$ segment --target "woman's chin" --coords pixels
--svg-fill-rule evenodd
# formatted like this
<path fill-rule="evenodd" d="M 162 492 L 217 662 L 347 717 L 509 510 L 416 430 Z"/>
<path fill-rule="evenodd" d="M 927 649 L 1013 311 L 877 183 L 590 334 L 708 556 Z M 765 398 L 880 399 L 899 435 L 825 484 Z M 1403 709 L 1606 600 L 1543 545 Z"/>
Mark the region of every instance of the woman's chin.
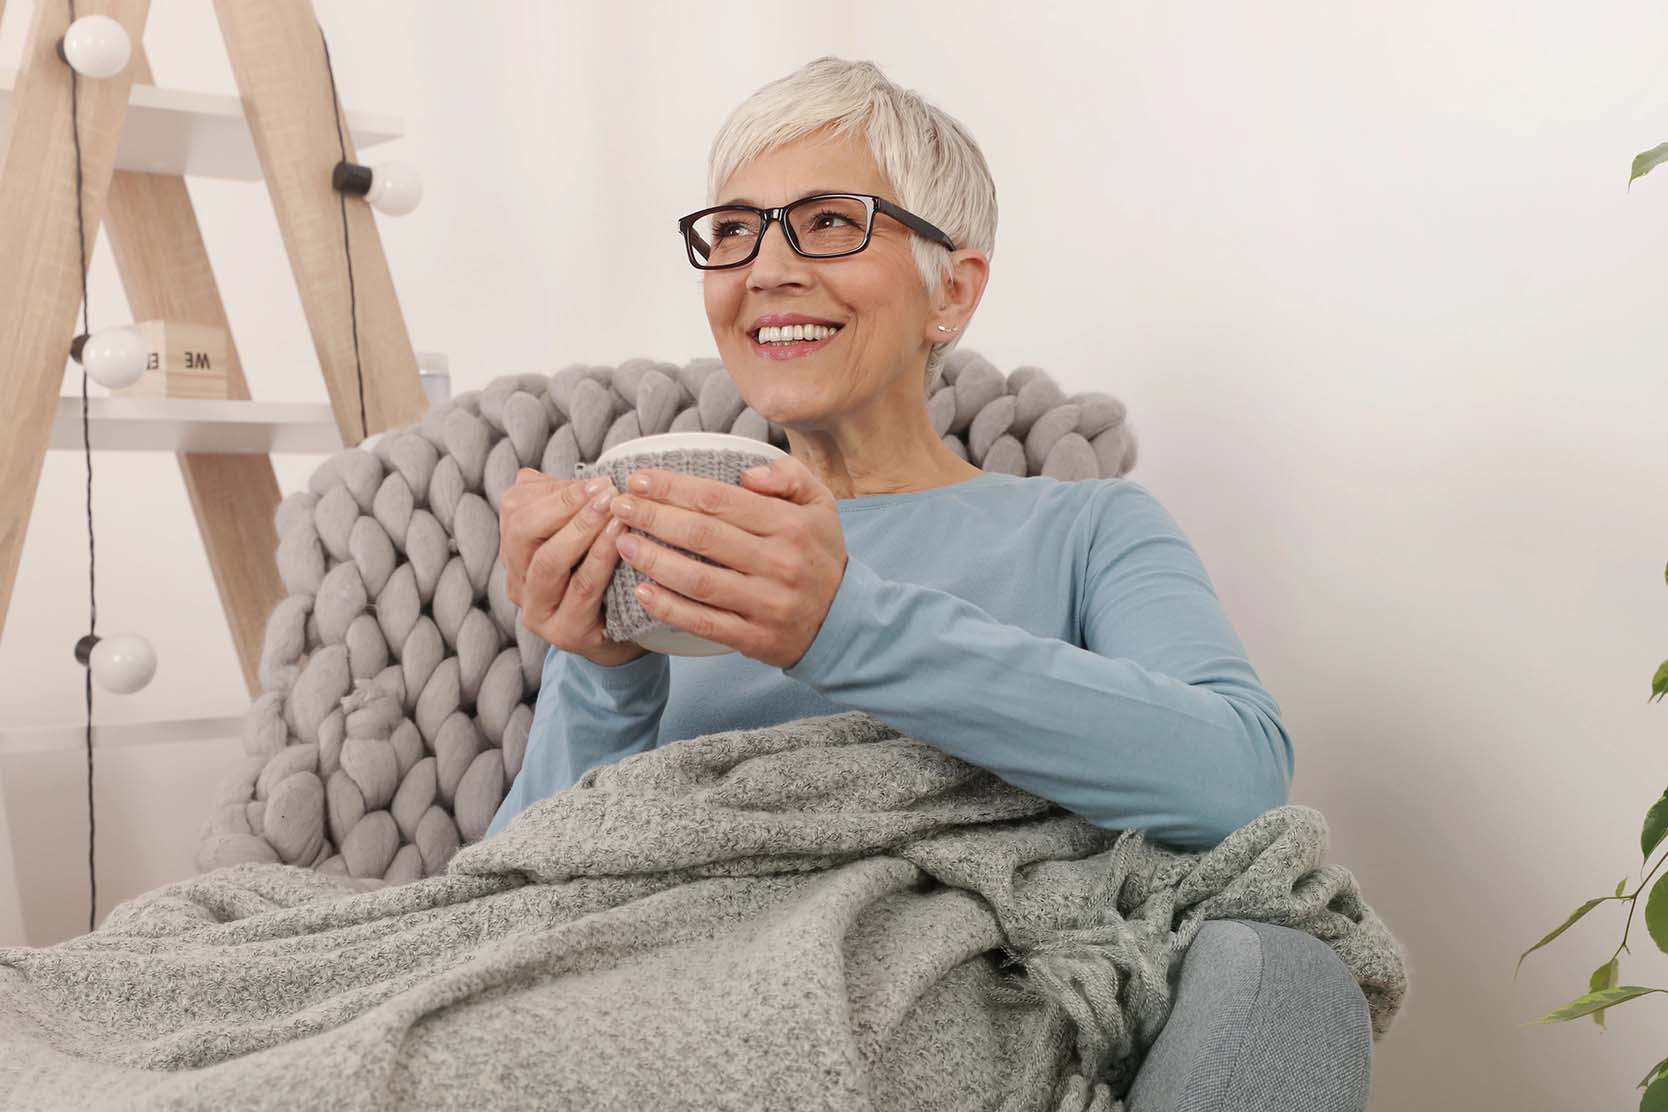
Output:
<path fill-rule="evenodd" d="M 821 412 L 824 407 L 811 398 L 794 397 L 790 393 L 766 387 L 742 391 L 743 396 L 750 408 L 769 421 L 785 426 L 795 424 Z"/>
<path fill-rule="evenodd" d="M 783 389 L 779 385 L 752 383 L 744 387 L 738 382 L 738 389 L 749 406 L 767 420 L 785 428 L 816 428 L 836 409 L 821 391 L 798 389 Z"/>
<path fill-rule="evenodd" d="M 839 411 L 841 399 L 830 386 L 844 375 L 843 367 L 812 367 L 807 360 L 774 361 L 759 358 L 745 350 L 732 362 L 726 360 L 725 365 L 738 392 L 748 405 L 766 419 L 784 427 L 800 425 L 810 428 L 819 427 L 830 415 Z"/>

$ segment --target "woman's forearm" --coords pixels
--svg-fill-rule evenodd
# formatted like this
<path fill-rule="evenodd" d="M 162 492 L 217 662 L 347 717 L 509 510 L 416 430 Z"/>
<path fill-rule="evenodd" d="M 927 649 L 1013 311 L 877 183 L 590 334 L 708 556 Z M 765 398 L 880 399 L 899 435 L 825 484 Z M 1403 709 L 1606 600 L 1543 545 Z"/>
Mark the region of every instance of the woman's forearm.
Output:
<path fill-rule="evenodd" d="M 1208 678 L 1192 683 L 1128 657 L 1111 657 L 999 621 L 970 602 L 936 589 L 884 579 L 853 557 L 832 609 L 810 651 L 783 674 L 807 683 L 832 700 L 870 713 L 908 735 L 921 739 L 1110 829 L 1146 828 L 1152 838 L 1184 848 L 1205 848 L 1270 807 L 1286 803 L 1292 760 L 1291 743 L 1272 700 L 1235 648 L 1188 625 L 1186 607 L 1171 607 L 1170 646 L 1194 654 Z"/>
<path fill-rule="evenodd" d="M 528 805 L 572 786 L 589 769 L 655 747 L 670 688 L 669 661 L 663 653 L 649 653 L 623 665 L 608 667 L 552 647 L 548 652 L 523 765 L 487 831 L 488 838 Z"/>

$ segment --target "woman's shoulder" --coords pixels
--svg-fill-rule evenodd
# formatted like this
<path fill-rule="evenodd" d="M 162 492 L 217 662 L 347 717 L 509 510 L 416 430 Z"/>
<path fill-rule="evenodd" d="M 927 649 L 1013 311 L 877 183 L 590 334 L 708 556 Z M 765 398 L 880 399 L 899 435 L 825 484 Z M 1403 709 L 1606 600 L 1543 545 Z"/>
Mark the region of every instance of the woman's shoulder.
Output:
<path fill-rule="evenodd" d="M 1025 512 L 1034 517 L 1070 519 L 1074 532 L 1081 532 L 1097 544 L 1119 544 L 1156 536 L 1186 539 L 1177 520 L 1150 489 L 1137 480 L 1122 476 L 1062 480 L 1041 476 L 1007 476 L 1009 481 L 1001 485 Z"/>
<path fill-rule="evenodd" d="M 1076 506 L 1086 506 L 1091 503 L 1106 505 L 1132 505 L 1157 502 L 1156 496 L 1144 485 L 1125 476 L 1111 476 L 1092 478 L 1062 479 L 1045 475 L 1021 476 L 996 472 L 984 472 L 989 481 L 983 484 L 987 489 L 1023 494 L 1028 497 L 1054 500 Z"/>

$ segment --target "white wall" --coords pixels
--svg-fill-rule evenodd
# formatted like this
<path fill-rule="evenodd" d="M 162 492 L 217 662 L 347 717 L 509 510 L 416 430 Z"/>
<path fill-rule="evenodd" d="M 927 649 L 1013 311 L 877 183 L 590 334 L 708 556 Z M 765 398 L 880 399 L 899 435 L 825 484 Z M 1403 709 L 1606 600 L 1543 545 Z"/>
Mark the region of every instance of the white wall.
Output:
<path fill-rule="evenodd" d="M 1419 0 L 1401 5 L 1082 3 L 1025 8 L 1000 2 L 848 0 L 825 25 L 800 6 L 759 3 L 318 3 L 348 105 L 402 115 L 409 138 L 375 153 L 419 162 L 428 195 L 419 211 L 380 224 L 415 347 L 450 353 L 457 390 L 512 372 L 647 356 L 680 361 L 715 350 L 672 221 L 703 202 L 705 157 L 714 129 L 746 93 L 822 53 L 869 58 L 961 119 L 981 142 L 998 183 L 1001 221 L 990 286 L 965 343 L 1007 369 L 1036 362 L 1071 389 L 1102 389 L 1127 401 L 1143 444 L 1136 472 L 1187 528 L 1299 747 L 1294 797 L 1330 816 L 1333 854 L 1413 952 L 1413 995 L 1378 1054 L 1374 1108 L 1631 1108 L 1636 1079 L 1663 1054 L 1660 1002 L 1618 1008 L 1604 1034 L 1589 1024 L 1523 1025 L 1578 993 L 1620 937 L 1620 914 L 1597 914 L 1511 976 L 1517 953 L 1636 865 L 1638 819 L 1667 779 L 1662 708 L 1645 702 L 1667 623 L 1662 288 L 1668 179 L 1625 184 L 1630 157 L 1668 137 L 1668 10 L 1641 0 L 1605 5 Z M 162 669 L 145 693 L 98 703 L 98 722 L 238 713 L 248 704 L 172 459 L 95 458 L 100 632 L 141 629 L 159 646 Z M 50 456 L 0 653 L 0 728 L 77 724 L 85 712 L 72 646 L 87 622 L 81 457 Z M 254 394 L 265 399 L 324 400 L 299 304 L 262 186 L 191 183 Z M 190 843 L 224 747 L 190 745 L 100 764 L 100 909 L 190 869 Z M 36 945 L 86 929 L 84 756 L 0 760 Z M 162 83 L 229 93 L 235 89 L 207 4 L 154 0 L 147 45 Z M 94 327 L 128 318 L 103 242 L 91 277 Z M 1668 985 L 1668 969 L 1636 921 L 1622 981 Z M 0 65 L 13 64 L 32 4 L 11 0 L 0 35 Z M 293 490 L 319 461 L 290 457 L 278 474 Z M 172 794 L 158 768 L 188 781 Z"/>

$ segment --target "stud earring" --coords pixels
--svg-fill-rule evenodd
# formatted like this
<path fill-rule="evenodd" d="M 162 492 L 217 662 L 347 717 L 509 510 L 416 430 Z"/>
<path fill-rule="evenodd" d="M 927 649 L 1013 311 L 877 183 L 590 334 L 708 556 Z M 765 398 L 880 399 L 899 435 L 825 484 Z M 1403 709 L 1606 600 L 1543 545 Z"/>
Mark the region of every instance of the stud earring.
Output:
<path fill-rule="evenodd" d="M 942 325 L 937 325 L 938 329 L 941 331 L 948 332 L 956 331 L 959 329 L 952 329 L 946 328 Z"/>

